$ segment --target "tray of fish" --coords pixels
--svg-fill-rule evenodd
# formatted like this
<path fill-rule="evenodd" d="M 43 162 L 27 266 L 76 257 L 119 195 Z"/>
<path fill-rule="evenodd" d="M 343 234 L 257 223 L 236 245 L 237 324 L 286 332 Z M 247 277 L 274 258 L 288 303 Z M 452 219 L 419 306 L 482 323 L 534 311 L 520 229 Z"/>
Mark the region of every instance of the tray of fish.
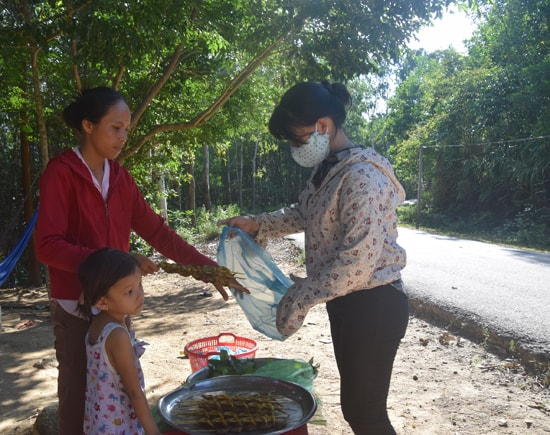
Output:
<path fill-rule="evenodd" d="M 192 435 L 223 434 L 244 433 L 249 435 L 282 434 L 302 426 L 308 422 L 315 413 L 317 405 L 313 394 L 298 384 L 268 377 L 254 376 L 229 375 L 203 380 L 192 385 L 179 388 L 163 396 L 159 401 L 158 409 L 161 417 L 169 426 Z"/>

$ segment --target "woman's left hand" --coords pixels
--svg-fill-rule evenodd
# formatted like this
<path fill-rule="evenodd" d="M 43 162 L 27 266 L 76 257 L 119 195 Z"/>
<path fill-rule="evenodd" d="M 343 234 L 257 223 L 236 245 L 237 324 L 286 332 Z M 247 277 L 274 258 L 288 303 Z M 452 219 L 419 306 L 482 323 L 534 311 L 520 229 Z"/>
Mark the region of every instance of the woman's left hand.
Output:
<path fill-rule="evenodd" d="M 140 270 L 142 274 L 142 275 L 146 275 L 154 273 L 158 271 L 159 267 L 151 260 L 147 257 L 143 255 L 135 253 L 131 253 L 132 256 L 136 259 L 139 264 Z"/>
<path fill-rule="evenodd" d="M 287 291 L 278 304 L 276 316 L 276 327 L 283 337 L 288 337 L 300 329 L 310 308 L 314 305 L 310 301 L 304 300 L 303 295 L 300 291 L 297 291 L 297 284 L 290 286 Z"/>

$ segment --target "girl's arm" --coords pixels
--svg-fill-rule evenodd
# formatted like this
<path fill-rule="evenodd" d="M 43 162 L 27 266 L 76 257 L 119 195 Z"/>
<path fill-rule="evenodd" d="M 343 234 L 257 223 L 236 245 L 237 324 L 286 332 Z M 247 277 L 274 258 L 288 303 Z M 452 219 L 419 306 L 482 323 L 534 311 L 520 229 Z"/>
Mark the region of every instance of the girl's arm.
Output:
<path fill-rule="evenodd" d="M 126 392 L 139 420 L 147 435 L 159 435 L 161 434 L 154 420 L 151 412 L 144 392 L 141 387 L 139 379 L 138 371 L 135 365 L 133 350 L 130 338 L 127 332 L 121 328 L 117 328 L 109 334 L 105 346 L 110 361 L 113 367 L 120 375 Z"/>

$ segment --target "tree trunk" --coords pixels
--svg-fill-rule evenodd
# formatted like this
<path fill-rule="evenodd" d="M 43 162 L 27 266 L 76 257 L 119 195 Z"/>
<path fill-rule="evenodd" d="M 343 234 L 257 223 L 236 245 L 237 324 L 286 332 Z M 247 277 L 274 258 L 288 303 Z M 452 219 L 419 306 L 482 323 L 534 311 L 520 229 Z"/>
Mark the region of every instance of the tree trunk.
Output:
<path fill-rule="evenodd" d="M 167 198 L 165 180 L 164 174 L 162 172 L 158 174 L 157 180 L 159 192 L 159 205 L 160 213 L 166 222 L 168 222 L 168 213 Z"/>
<path fill-rule="evenodd" d="M 191 216 L 191 222 L 193 227 L 196 227 L 196 192 L 195 185 L 194 166 L 194 161 L 190 161 L 188 164 L 188 169 L 190 176 L 190 180 L 188 190 L 188 206 L 192 213 Z"/>
<path fill-rule="evenodd" d="M 23 195 L 25 199 L 25 220 L 27 224 L 31 221 L 34 211 L 32 185 L 32 181 L 30 163 L 30 146 L 27 133 L 21 129 L 20 135 L 21 157 L 23 190 Z M 38 286 L 42 285 L 42 279 L 40 271 L 40 265 L 36 257 L 35 250 L 35 241 L 34 230 L 27 247 L 28 261 L 28 268 L 30 280 L 33 286 Z M 27 125 L 27 118 L 26 114 L 22 114 L 22 125 Z"/>
<path fill-rule="evenodd" d="M 240 140 L 239 149 L 239 165 L 237 174 L 238 182 L 238 188 L 239 206 L 242 211 L 243 207 L 243 140 Z"/>
<path fill-rule="evenodd" d="M 38 65 L 38 55 L 41 48 L 36 48 L 32 53 L 32 76 L 36 114 L 38 128 L 40 140 L 40 145 L 42 160 L 42 165 L 44 169 L 49 161 L 49 150 L 47 136 L 47 131 L 44 117 L 42 100 L 41 87 L 40 89 L 41 84 L 39 76 Z"/>
<path fill-rule="evenodd" d="M 230 204 L 233 202 L 232 199 L 231 178 L 231 173 L 230 154 L 230 150 L 227 151 L 227 155 L 226 162 L 227 162 L 226 169 L 227 169 L 226 176 L 227 180 L 226 185 L 226 204 Z"/>
<path fill-rule="evenodd" d="M 212 207 L 211 197 L 210 192 L 210 182 L 209 178 L 210 166 L 209 152 L 209 148 L 208 144 L 203 144 L 204 168 L 203 180 L 204 184 L 204 194 L 205 208 L 207 211 L 211 211 Z"/>
<path fill-rule="evenodd" d="M 179 179 L 177 182 L 176 190 L 177 194 L 177 205 L 178 203 L 177 209 L 178 211 L 182 211 L 184 206 L 182 199 L 182 185 Z"/>
<path fill-rule="evenodd" d="M 254 155 L 253 154 L 252 170 L 252 210 L 255 211 L 256 209 L 256 169 L 258 150 L 259 141 L 257 139 L 255 142 Z"/>

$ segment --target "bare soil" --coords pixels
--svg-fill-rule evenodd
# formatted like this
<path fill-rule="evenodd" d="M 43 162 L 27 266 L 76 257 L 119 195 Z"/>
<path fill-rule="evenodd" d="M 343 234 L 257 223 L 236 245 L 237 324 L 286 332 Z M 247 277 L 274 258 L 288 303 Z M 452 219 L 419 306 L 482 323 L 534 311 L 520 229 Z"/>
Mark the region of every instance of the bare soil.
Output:
<path fill-rule="evenodd" d="M 407 333 L 397 354 L 388 405 L 390 417 L 399 434 L 445 435 L 452 434 L 550 434 L 550 380 L 547 375 L 529 375 L 520 364 L 491 354 L 484 345 L 450 334 L 446 329 L 411 316 Z M 179 387 L 192 372 L 189 361 L 182 355 L 185 344 L 193 340 L 229 332 L 256 340 L 260 346 L 256 357 L 274 357 L 310 360 L 320 364 L 319 374 L 314 383 L 314 392 L 318 400 L 318 411 L 308 428 L 310 435 L 352 434 L 342 416 L 339 403 L 339 376 L 334 361 L 328 321 L 324 306 L 317 306 L 309 313 L 303 328 L 285 342 L 273 341 L 252 329 L 234 298 L 225 303 L 214 288 L 189 278 L 159 272 L 144 279 L 147 301 L 142 314 L 133 319 L 137 335 L 150 344 L 142 359 L 149 402 L 153 408 L 163 395 Z M 0 289 L 3 330 L 0 335 L 0 434 L 30 434 L 37 415 L 43 408 L 56 402 L 56 366 L 51 323 L 48 310 L 47 292 L 45 288 Z M 304 273 L 299 262 L 300 253 L 289 241 L 276 240 L 267 247 L 284 273 Z M 213 242 L 198 247 L 214 259 L 217 244 Z"/>

